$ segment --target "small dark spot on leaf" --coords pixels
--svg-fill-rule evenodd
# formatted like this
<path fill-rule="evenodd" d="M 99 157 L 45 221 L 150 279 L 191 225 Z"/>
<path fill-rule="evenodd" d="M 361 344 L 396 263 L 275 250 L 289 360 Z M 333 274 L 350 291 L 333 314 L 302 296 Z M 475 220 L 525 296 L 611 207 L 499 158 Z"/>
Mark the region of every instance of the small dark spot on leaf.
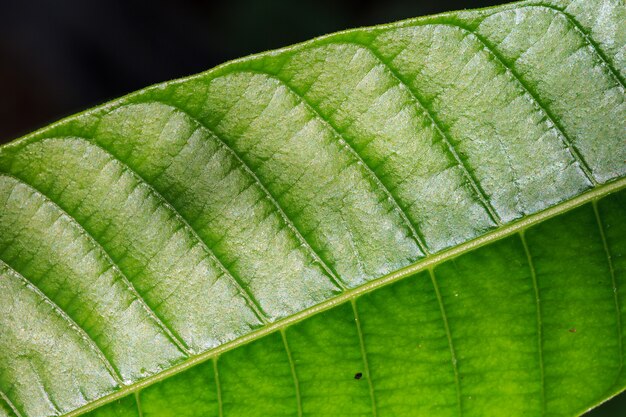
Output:
<path fill-rule="evenodd" d="M 358 372 L 354 375 L 354 379 L 359 380 L 361 379 L 363 375 L 362 372 Z"/>
<path fill-rule="evenodd" d="M 571 333 L 576 333 L 577 329 L 576 331 L 576 328 L 570 328 L 569 331 Z"/>

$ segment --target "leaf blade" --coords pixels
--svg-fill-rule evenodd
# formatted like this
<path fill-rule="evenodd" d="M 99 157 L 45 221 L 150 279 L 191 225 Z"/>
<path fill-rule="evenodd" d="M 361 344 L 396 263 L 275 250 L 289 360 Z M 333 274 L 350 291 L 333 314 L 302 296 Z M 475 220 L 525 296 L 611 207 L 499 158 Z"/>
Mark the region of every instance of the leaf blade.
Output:
<path fill-rule="evenodd" d="M 63 308 L 121 370 L 122 384 L 111 384 L 108 400 L 166 377 L 223 350 L 278 329 L 349 298 L 386 285 L 415 271 L 499 239 L 560 212 L 623 188 L 624 162 L 623 81 L 605 51 L 607 37 L 595 42 L 568 10 L 579 5 L 576 1 L 565 8 L 529 3 L 436 17 L 334 35 L 292 48 L 235 62 L 194 78 L 153 87 L 40 132 L 0 149 L 4 198 L 0 257 L 22 272 L 38 277 L 43 293 Z M 513 383 L 494 385 L 493 391 L 509 389 L 509 396 L 485 398 L 471 404 L 463 394 L 476 387 L 458 388 L 455 410 L 488 412 L 507 406 L 523 414 L 537 402 L 512 401 L 520 387 Z M 120 304 L 108 326 L 102 327 L 104 290 L 70 288 L 88 266 L 93 284 L 106 279 L 117 287 L 138 317 L 131 320 Z M 573 76 L 561 73 L 555 63 L 541 67 L 542 50 L 554 44 L 554 32 L 570 40 L 554 56 L 573 60 Z M 245 408 L 245 386 L 234 396 L 226 386 L 217 397 L 220 413 L 259 413 L 262 407 Z M 53 414 L 68 411 L 85 400 L 81 413 L 101 403 L 93 393 L 87 401 L 80 386 L 73 386 L 84 397 L 59 404 L 45 394 Z M 286 357 L 301 414 L 308 410 L 308 400 L 300 394 L 297 360 Z M 611 240 L 617 240 L 618 255 L 624 243 L 600 227 L 602 255 L 612 271 Z M 538 258 L 523 238 L 515 252 L 522 265 Z M 547 410 L 573 410 L 586 404 L 561 404 L 545 392 Z M 369 370 L 364 370 L 376 414 L 383 414 Z M 520 33 L 537 37 L 519 60 L 513 47 L 523 43 Z M 446 335 L 456 370 L 455 331 L 449 329 Z M 553 97 L 582 96 L 575 108 Z M 155 359 L 151 336 L 160 340 L 162 357 Z M 0 378 L 5 392 L 21 388 Z M 115 321 L 144 326 L 122 330 Z M 618 293 L 614 291 L 612 309 L 621 309 Z M 475 328 L 476 333 L 500 328 L 495 325 Z M 121 345 L 120 340 L 134 340 L 134 349 Z M 617 267 L 613 271 L 612 287 L 618 287 Z M 465 371 L 455 370 L 457 388 Z M 26 225 L 36 218 L 42 230 Z M 454 283 L 466 276 L 448 273 Z M 37 253 L 45 253 L 51 260 L 37 260 Z M 446 313 L 440 293 L 438 311 Z M 359 330 L 363 357 L 365 334 Z M 488 376 L 485 362 L 477 365 Z M 592 114 L 581 123 L 580 114 Z"/>

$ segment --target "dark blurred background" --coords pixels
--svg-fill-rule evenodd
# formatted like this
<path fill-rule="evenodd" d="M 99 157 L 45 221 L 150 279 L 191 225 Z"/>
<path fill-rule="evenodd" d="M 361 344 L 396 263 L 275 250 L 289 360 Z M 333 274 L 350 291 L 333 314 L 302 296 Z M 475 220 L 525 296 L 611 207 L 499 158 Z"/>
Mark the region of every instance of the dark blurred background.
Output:
<path fill-rule="evenodd" d="M 313 0 L 235 0 L 219 3 L 197 0 L 182 0 L 163 3 L 155 1 L 105 0 L 0 0 L 0 143 L 9 141 L 58 119 L 152 84 L 200 72 L 231 59 L 284 46 L 343 29 L 389 22 L 444 11 L 497 5 L 507 1 L 468 0 L 444 1 L 388 0 L 383 1 Z M 586 416 L 626 417 L 626 395 L 621 395 Z"/>
<path fill-rule="evenodd" d="M 387 22 L 450 10 L 488 6 L 505 2 L 484 0 L 446 1 L 393 0 L 378 1 L 320 0 L 235 0 L 220 2 L 182 0 L 169 2 L 121 0 L 0 0 L 0 143 L 11 140 L 58 119 L 152 84 L 200 72 L 231 59 L 288 45 L 338 30 Z"/>

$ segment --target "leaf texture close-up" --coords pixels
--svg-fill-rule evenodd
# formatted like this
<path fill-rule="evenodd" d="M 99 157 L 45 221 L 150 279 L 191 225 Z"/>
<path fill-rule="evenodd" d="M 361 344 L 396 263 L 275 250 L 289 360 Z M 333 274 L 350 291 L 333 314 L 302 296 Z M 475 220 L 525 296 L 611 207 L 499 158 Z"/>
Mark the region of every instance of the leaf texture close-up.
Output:
<path fill-rule="evenodd" d="M 450 13 L 328 35 L 302 44 L 233 61 L 196 76 L 156 85 L 64 120 L 0 147 L 0 417 L 91 416 L 246 416 L 451 416 L 577 416 L 626 389 L 626 328 L 626 6 L 622 0 L 530 1 L 492 8 Z"/>

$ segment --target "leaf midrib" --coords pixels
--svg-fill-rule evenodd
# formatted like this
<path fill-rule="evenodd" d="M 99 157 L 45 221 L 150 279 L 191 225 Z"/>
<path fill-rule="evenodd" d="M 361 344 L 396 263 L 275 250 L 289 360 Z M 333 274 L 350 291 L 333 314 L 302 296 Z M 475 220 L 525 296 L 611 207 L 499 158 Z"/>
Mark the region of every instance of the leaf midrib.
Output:
<path fill-rule="evenodd" d="M 178 374 L 201 363 L 219 356 L 224 353 L 297 323 L 317 314 L 403 279 L 476 249 L 517 233 L 522 233 L 530 227 L 590 202 L 593 202 L 609 194 L 626 188 L 626 177 L 589 190 L 571 199 L 493 230 L 479 237 L 425 258 L 353 289 L 346 290 L 341 294 L 290 316 L 276 321 L 252 332 L 212 349 L 191 357 L 180 363 L 170 368 L 134 383 L 123 387 L 119 390 L 89 403 L 64 415 L 64 417 L 74 417 L 95 409 L 110 402 L 141 390 L 156 383 Z"/>

